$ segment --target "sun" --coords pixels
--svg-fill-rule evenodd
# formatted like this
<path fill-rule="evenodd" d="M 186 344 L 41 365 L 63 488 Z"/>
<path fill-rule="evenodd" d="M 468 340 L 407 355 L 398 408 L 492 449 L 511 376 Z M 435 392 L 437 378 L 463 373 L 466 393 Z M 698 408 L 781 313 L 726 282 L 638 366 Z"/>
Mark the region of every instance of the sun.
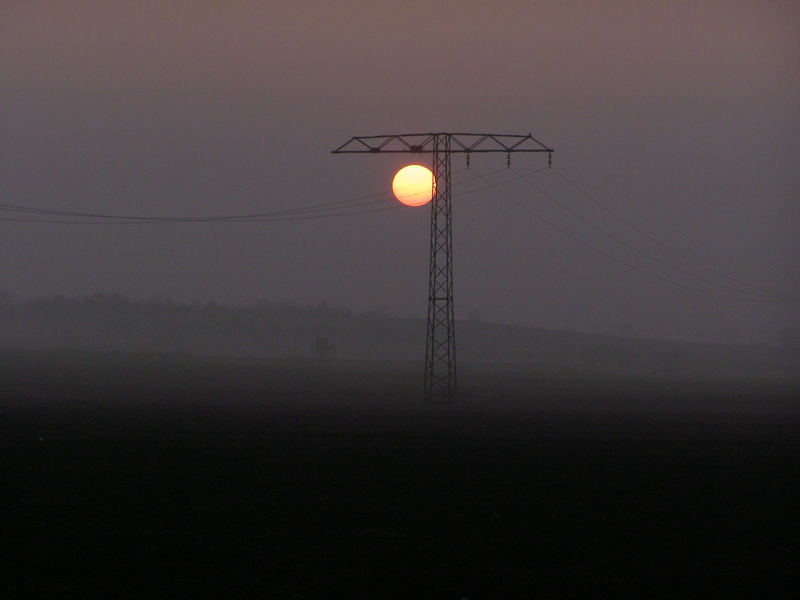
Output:
<path fill-rule="evenodd" d="M 422 165 L 417 164 L 413 164 L 401 168 L 395 175 L 392 182 L 392 189 L 394 194 L 398 201 L 408 206 L 421 206 L 431 201 L 435 187 L 435 183 L 433 174 L 430 169 Z"/>

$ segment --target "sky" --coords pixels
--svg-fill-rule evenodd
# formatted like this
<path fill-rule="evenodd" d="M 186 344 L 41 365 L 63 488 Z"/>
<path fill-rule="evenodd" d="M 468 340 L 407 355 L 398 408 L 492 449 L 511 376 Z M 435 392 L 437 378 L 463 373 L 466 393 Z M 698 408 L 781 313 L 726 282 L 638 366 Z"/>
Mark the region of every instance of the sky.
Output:
<path fill-rule="evenodd" d="M 389 207 L 393 172 L 420 157 L 330 154 L 351 136 L 437 131 L 529 133 L 556 150 L 552 172 L 541 154 L 514 155 L 510 172 L 501 153 L 474 157 L 467 171 L 462 156 L 453 156 L 455 307 L 457 317 L 552 328 L 684 339 L 772 341 L 784 326 L 800 327 L 800 303 L 763 301 L 738 290 L 769 289 L 800 297 L 800 152 L 800 3 L 785 1 L 668 2 L 588 1 L 292 2 L 46 2 L 5 0 L 0 12 L 0 204 L 121 215 L 197 216 L 275 211 L 384 193 Z M 405 316 L 424 316 L 427 300 L 429 209 L 422 207 L 307 221 L 125 225 L 73 225 L 0 221 L 0 288 L 21 299 L 54 294 L 122 293 L 136 299 L 168 297 L 185 302 L 330 304 Z M 635 229 L 577 192 L 569 181 L 634 225 Z M 484 184 L 476 172 L 496 186 L 459 196 Z M 31 216 L 5 210 L 0 218 Z"/>

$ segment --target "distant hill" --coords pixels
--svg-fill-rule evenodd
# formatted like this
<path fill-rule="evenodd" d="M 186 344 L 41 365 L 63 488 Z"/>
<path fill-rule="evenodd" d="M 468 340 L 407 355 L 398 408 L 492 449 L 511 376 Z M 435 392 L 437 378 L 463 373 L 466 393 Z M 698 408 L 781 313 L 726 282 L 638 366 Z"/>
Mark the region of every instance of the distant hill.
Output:
<path fill-rule="evenodd" d="M 422 359 L 425 340 L 425 320 L 394 317 L 325 306 L 307 307 L 285 304 L 262 303 L 249 307 L 177 304 L 169 301 L 136 302 L 119 295 L 96 294 L 80 298 L 50 297 L 22 303 L 6 302 L 0 306 L 0 346 L 16 348 L 172 353 L 287 358 L 417 361 Z M 505 363 L 526 364 L 531 369 L 554 373 L 642 375 L 669 378 L 681 377 L 756 378 L 800 381 L 800 349 L 795 345 L 730 345 L 650 340 L 523 327 L 468 320 L 456 322 L 458 360 L 479 363 Z"/>

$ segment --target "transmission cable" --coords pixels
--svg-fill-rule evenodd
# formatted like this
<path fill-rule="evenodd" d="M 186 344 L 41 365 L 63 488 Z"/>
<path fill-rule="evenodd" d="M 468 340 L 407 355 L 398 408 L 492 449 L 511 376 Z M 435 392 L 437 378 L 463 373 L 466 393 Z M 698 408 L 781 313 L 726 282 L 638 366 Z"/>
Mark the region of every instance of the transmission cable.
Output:
<path fill-rule="evenodd" d="M 299 221 L 366 214 L 403 208 L 397 204 L 374 208 L 366 208 L 378 204 L 384 204 L 388 199 L 369 200 L 381 196 L 386 196 L 390 193 L 383 191 L 349 199 L 278 211 L 237 215 L 197 217 L 167 217 L 120 215 L 57 210 L 7 204 L 0 204 L 0 211 L 56 217 L 76 217 L 70 220 L 53 218 L 39 219 L 12 217 L 0 217 L 0 222 L 56 224 L 100 225 L 129 225 L 191 223 L 237 223 L 260 222 Z M 453 194 L 459 196 L 487 189 L 492 186 L 485 186 Z M 467 171 L 467 168 L 454 171 L 454 175 Z M 477 177 L 473 176 L 464 183 L 473 182 Z M 517 179 L 519 175 L 505 180 Z M 489 174 L 505 170 L 499 169 Z"/>
<path fill-rule="evenodd" d="M 49 209 L 7 204 L 0 204 L 0 210 L 30 214 L 50 215 L 57 216 L 102 219 L 111 219 L 119 221 L 127 221 L 151 223 L 158 222 L 199 222 L 253 220 L 283 216 L 295 215 L 312 212 L 320 212 L 364 207 L 385 202 L 385 198 L 370 201 L 371 198 L 387 194 L 382 192 L 354 198 L 290 209 L 266 212 L 234 215 L 216 215 L 200 217 L 169 217 L 94 213 Z"/>
<path fill-rule="evenodd" d="M 222 215 L 199 217 L 171 217 L 107 214 L 59 210 L 0 203 L 0 211 L 63 217 L 74 217 L 84 219 L 104 219 L 92 221 L 79 221 L 88 224 L 123 224 L 128 221 L 144 224 L 196 222 L 260 222 L 276 220 L 302 220 L 304 219 L 272 218 L 313 213 L 359 208 L 384 203 L 386 198 L 372 199 L 382 196 L 388 196 L 389 192 L 384 191 L 348 199 L 276 211 L 235 215 Z M 12 222 L 51 223 L 64 224 L 78 222 L 71 220 L 4 218 L 0 216 L 0 221 Z M 337 213 L 329 216 L 362 214 L 360 210 L 343 213 Z M 454 171 L 454 175 L 464 172 L 467 168 Z M 364 213 L 379 212 L 376 210 L 365 210 Z M 476 179 L 472 177 L 469 181 Z"/>
<path fill-rule="evenodd" d="M 535 184 L 525 176 L 520 175 L 521 179 L 534 190 L 587 225 L 599 231 L 614 241 L 628 249 L 647 258 L 656 263 L 680 273 L 708 284 L 758 298 L 765 298 L 788 301 L 792 299 L 787 297 L 779 298 L 774 295 L 761 292 L 756 292 L 718 282 L 699 275 L 691 271 L 671 264 L 650 253 L 619 238 L 600 225 L 589 220 L 569 206 Z"/>
<path fill-rule="evenodd" d="M 266 218 L 314 212 L 356 208 L 377 204 L 385 202 L 385 198 L 374 200 L 369 199 L 389 195 L 384 191 L 353 198 L 276 211 L 234 215 L 222 215 L 198 217 L 170 217 L 92 213 L 60 210 L 0 203 L 0 210 L 32 214 L 101 219 L 114 219 L 120 221 L 133 221 L 149 223 L 162 222 L 199 222 L 253 220 L 259 221 Z M 27 219 L 16 219 L 25 222 L 41 222 L 35 220 Z M 461 173 L 467 169 L 460 169 L 453 174 Z"/>
<path fill-rule="evenodd" d="M 498 186 L 492 186 L 501 194 L 523 210 L 529 213 L 549 226 L 567 237 L 589 249 L 613 261 L 623 265 L 644 275 L 684 289 L 705 294 L 738 301 L 768 302 L 775 303 L 779 301 L 762 298 L 744 298 L 740 296 L 733 296 L 690 286 L 641 268 L 601 249 L 589 243 L 553 222 L 527 206 Z M 491 185 L 490 181 L 478 174 L 479 177 Z"/>
<path fill-rule="evenodd" d="M 29 219 L 5 217 L 0 217 L 1 222 L 13 222 L 55 224 L 90 225 L 137 225 L 154 224 L 197 223 L 201 222 L 210 223 L 248 223 L 313 220 L 366 214 L 401 209 L 399 205 L 382 207 L 355 211 L 302 215 L 291 215 L 245 219 L 197 219 L 147 220 L 74 220 L 40 219 Z"/>
<path fill-rule="evenodd" d="M 754 284 L 725 273 L 713 267 L 709 266 L 674 248 L 648 232 L 620 214 L 608 205 L 596 198 L 557 169 L 552 167 L 553 172 L 566 183 L 591 202 L 600 207 L 638 233 L 667 251 L 698 267 L 725 279 L 756 290 L 764 295 L 775 297 L 781 297 L 796 302 L 800 299 L 787 293 Z"/>

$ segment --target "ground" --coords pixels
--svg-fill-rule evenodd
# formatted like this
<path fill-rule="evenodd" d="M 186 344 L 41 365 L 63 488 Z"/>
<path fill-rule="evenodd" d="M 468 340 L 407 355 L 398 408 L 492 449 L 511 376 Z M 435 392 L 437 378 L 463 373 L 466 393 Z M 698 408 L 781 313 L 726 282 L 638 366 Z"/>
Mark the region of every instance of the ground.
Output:
<path fill-rule="evenodd" d="M 290 363 L 281 364 L 185 357 L 33 355 L 19 355 L 3 400 L 0 439 L 3 461 L 2 505 L 4 564 L 0 581 L 1 598 L 80 598 L 96 592 L 114 598 L 272 597 L 277 598 L 525 598 L 618 597 L 628 591 L 645 598 L 719 597 L 792 598 L 800 594 L 796 473 L 800 472 L 799 415 L 790 386 L 679 382 L 546 380 L 466 369 L 462 377 L 464 402 L 456 409 L 420 407 L 415 365 Z"/>

